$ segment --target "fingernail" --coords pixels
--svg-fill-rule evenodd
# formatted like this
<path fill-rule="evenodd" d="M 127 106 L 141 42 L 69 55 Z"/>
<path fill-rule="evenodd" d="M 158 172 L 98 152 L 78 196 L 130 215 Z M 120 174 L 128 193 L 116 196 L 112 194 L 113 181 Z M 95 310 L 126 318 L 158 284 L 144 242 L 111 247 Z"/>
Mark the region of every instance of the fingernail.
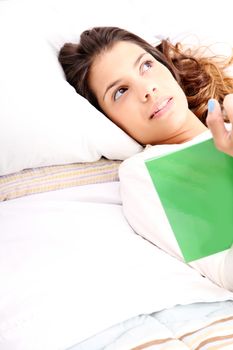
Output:
<path fill-rule="evenodd" d="M 214 111 L 215 103 L 213 99 L 209 99 L 211 100 L 208 100 L 208 112 L 213 112 Z"/>

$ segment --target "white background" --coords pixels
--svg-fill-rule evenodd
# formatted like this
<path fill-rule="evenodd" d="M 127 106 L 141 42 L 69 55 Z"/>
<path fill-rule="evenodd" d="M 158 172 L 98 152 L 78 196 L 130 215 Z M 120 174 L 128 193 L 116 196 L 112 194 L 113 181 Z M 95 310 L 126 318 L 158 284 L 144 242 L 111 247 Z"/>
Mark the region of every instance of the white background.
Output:
<path fill-rule="evenodd" d="M 213 38 L 214 41 L 233 42 L 231 26 L 233 14 L 230 8 L 230 0 L 222 0 L 216 3 L 211 0 L 195 0 L 191 1 L 177 0 L 162 0 L 158 1 L 154 0 L 97 0 L 28 0 L 24 1 L 18 0 L 0 0 L 1 2 L 24 3 L 28 3 L 28 8 L 43 8 L 43 11 L 52 9 L 59 13 L 67 20 L 74 23 L 78 22 L 85 28 L 97 25 L 116 25 L 143 32 L 153 35 L 169 36 L 171 38 L 177 37 L 177 35 L 191 33 L 202 38 Z"/>

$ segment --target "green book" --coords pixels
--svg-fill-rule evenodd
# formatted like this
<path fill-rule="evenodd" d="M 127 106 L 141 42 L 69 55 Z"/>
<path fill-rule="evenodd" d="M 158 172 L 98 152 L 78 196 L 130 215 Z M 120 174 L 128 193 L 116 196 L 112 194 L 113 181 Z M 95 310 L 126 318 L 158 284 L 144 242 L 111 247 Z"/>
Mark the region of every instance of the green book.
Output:
<path fill-rule="evenodd" d="M 233 158 L 217 150 L 212 139 L 205 141 L 163 156 L 146 160 L 145 163 L 161 201 L 182 253 L 185 261 L 189 262 L 229 249 L 233 243 Z"/>

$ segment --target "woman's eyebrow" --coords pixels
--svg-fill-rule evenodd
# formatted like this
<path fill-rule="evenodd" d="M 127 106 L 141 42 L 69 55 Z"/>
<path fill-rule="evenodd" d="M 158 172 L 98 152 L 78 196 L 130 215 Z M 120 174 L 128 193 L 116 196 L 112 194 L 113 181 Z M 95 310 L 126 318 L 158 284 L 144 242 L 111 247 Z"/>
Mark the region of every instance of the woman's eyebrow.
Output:
<path fill-rule="evenodd" d="M 109 90 L 116 85 L 118 85 L 121 81 L 121 79 L 119 79 L 113 82 L 109 85 L 108 86 L 105 91 L 105 92 L 103 96 L 103 100 L 104 100 L 106 95 L 108 91 Z"/>
<path fill-rule="evenodd" d="M 136 67 L 139 63 L 142 57 L 148 53 L 149 52 L 142 52 L 144 53 L 140 54 L 134 63 L 134 65 L 132 66 Z"/>
<path fill-rule="evenodd" d="M 103 100 L 104 100 L 107 93 L 110 89 L 116 85 L 118 85 L 121 81 L 121 79 L 119 79 L 113 82 L 108 85 L 103 96 Z M 144 52 L 138 56 L 133 65 L 133 67 L 136 67 L 139 63 L 142 57 L 148 53 L 146 52 Z"/>

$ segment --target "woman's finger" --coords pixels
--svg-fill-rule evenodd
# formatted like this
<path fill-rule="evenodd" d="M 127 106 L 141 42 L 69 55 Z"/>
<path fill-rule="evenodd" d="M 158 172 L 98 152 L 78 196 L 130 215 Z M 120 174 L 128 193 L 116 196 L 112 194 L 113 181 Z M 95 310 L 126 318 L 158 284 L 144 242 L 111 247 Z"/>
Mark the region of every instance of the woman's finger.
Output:
<path fill-rule="evenodd" d="M 223 105 L 225 110 L 228 118 L 231 123 L 233 123 L 233 94 L 229 94 L 224 98 Z"/>
<path fill-rule="evenodd" d="M 221 145 L 223 140 L 228 132 L 227 131 L 224 124 L 224 120 L 222 114 L 220 106 L 217 100 L 211 98 L 208 102 L 208 113 L 206 121 L 207 125 L 210 129 L 212 133 L 215 142 L 217 146 Z"/>
<path fill-rule="evenodd" d="M 219 103 L 216 100 L 212 99 L 208 101 L 208 109 L 207 124 L 210 129 L 211 130 L 216 148 L 225 153 L 229 155 L 233 156 L 233 137 L 232 130 L 230 131 L 227 130 L 224 123 L 223 117 Z M 233 94 L 231 97 L 225 98 L 224 103 L 224 108 L 225 108 L 229 118 L 233 119 Z"/>

